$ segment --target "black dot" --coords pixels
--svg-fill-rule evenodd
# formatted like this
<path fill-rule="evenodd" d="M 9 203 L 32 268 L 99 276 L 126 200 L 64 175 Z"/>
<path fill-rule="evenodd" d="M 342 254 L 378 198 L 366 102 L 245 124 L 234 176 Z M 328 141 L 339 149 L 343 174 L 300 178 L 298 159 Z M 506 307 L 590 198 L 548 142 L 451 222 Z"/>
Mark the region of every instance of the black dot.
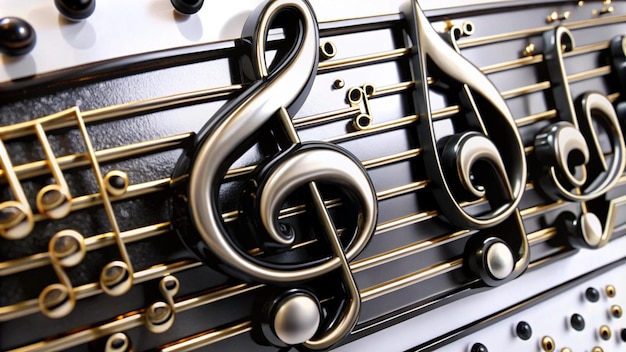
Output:
<path fill-rule="evenodd" d="M 596 302 L 599 300 L 600 296 L 598 290 L 592 287 L 589 287 L 585 292 L 585 296 L 588 301 L 592 302 Z"/>
<path fill-rule="evenodd" d="M 111 346 L 115 349 L 119 349 L 124 346 L 125 342 L 124 340 L 120 338 L 115 338 L 111 344 Z"/>
<path fill-rule="evenodd" d="M 96 1 L 94 0 L 55 0 L 55 5 L 60 14 L 66 18 L 72 21 L 76 21 L 83 20 L 90 16 L 95 11 Z"/>
<path fill-rule="evenodd" d="M 471 352 L 488 352 L 488 350 L 486 346 L 481 343 L 475 343 L 471 348 Z"/>
<path fill-rule="evenodd" d="M 570 321 L 572 328 L 578 331 L 580 331 L 584 330 L 585 326 L 585 321 L 583 317 L 579 314 L 573 314 L 571 317 Z"/>
<path fill-rule="evenodd" d="M 361 99 L 361 94 L 359 90 L 355 89 L 351 91 L 350 92 L 350 99 L 355 102 Z"/>
<path fill-rule="evenodd" d="M 185 15 L 191 15 L 196 13 L 202 8 L 204 0 L 171 0 L 172 5 L 176 11 Z"/>
<path fill-rule="evenodd" d="M 530 325 L 526 322 L 522 321 L 517 324 L 516 329 L 516 333 L 519 338 L 523 340 L 527 340 L 531 338 L 532 336 L 532 329 Z"/>
<path fill-rule="evenodd" d="M 332 43 L 328 42 L 327 41 L 324 45 L 324 49 L 329 56 L 334 56 L 335 54 L 334 49 L 335 49 Z"/>
<path fill-rule="evenodd" d="M 36 43 L 36 34 L 34 28 L 25 20 L 15 17 L 5 17 L 0 19 L 0 52 L 12 56 L 18 56 L 27 54 L 33 49 Z"/>
<path fill-rule="evenodd" d="M 126 183 L 123 177 L 116 175 L 115 175 L 109 178 L 109 184 L 114 188 L 118 189 L 122 189 L 124 188 Z"/>
<path fill-rule="evenodd" d="M 165 284 L 165 288 L 168 290 L 172 290 L 176 288 L 177 286 L 177 282 L 175 281 L 167 281 Z"/>
<path fill-rule="evenodd" d="M 623 328 L 620 333 L 620 336 L 622 341 L 626 342 L 626 328 Z"/>

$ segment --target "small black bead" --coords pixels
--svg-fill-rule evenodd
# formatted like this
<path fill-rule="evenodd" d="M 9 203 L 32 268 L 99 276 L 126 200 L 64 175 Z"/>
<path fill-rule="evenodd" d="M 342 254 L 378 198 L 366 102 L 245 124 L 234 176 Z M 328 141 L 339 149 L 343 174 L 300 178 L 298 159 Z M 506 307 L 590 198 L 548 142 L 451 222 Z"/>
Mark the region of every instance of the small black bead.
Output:
<path fill-rule="evenodd" d="M 626 328 L 623 328 L 620 333 L 621 340 L 624 342 L 626 342 Z"/>
<path fill-rule="evenodd" d="M 96 1 L 94 0 L 55 0 L 54 2 L 57 9 L 61 15 L 69 20 L 74 21 L 78 21 L 83 20 L 90 16 L 95 11 Z"/>
<path fill-rule="evenodd" d="M 177 12 L 187 15 L 191 15 L 196 13 L 200 10 L 203 5 L 204 0 L 171 0 L 171 3 Z"/>
<path fill-rule="evenodd" d="M 33 49 L 36 43 L 36 34 L 34 28 L 29 23 L 22 19 L 14 17 L 5 17 L 0 19 L 0 52 L 12 56 L 18 56 L 27 54 Z"/>
<path fill-rule="evenodd" d="M 588 301 L 592 302 L 596 302 L 599 300 L 600 296 L 598 290 L 592 287 L 589 287 L 585 292 L 585 296 Z"/>
<path fill-rule="evenodd" d="M 165 286 L 167 290 L 174 290 L 177 286 L 177 282 L 175 281 L 170 281 L 166 282 Z"/>
<path fill-rule="evenodd" d="M 115 349 L 120 349 L 123 345 L 124 347 L 125 342 L 124 340 L 120 338 L 117 338 L 112 342 L 111 347 L 113 347 Z"/>
<path fill-rule="evenodd" d="M 526 322 L 522 321 L 517 324 L 516 329 L 516 333 L 519 338 L 523 340 L 527 340 L 531 338 L 532 336 L 532 329 L 530 325 Z"/>
<path fill-rule="evenodd" d="M 488 352 L 488 350 L 486 346 L 481 343 L 475 343 L 471 348 L 471 352 Z"/>
<path fill-rule="evenodd" d="M 571 317 L 570 321 L 572 328 L 578 331 L 580 331 L 584 330 L 585 326 L 585 321 L 583 317 L 579 314 L 573 314 Z"/>
<path fill-rule="evenodd" d="M 111 186 L 117 189 L 123 189 L 125 186 L 125 181 L 123 177 L 115 175 L 109 178 L 109 182 Z"/>

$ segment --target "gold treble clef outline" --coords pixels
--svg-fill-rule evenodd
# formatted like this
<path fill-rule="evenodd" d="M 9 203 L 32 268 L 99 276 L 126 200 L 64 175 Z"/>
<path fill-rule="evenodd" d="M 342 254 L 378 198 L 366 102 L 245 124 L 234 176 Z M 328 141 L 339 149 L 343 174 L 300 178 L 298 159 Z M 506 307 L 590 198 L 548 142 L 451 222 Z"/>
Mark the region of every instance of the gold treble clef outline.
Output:
<path fill-rule="evenodd" d="M 251 13 L 243 28 L 241 42 L 246 56 L 241 59 L 242 72 L 251 84 L 241 95 L 225 104 L 200 131 L 196 150 L 192 156 L 183 156 L 176 169 L 173 180 L 190 170 L 186 191 L 178 198 L 184 198 L 190 219 L 200 240 L 194 242 L 186 231 L 195 231 L 186 225 L 179 226 L 179 232 L 188 245 L 207 262 L 216 263 L 225 271 L 245 280 L 286 285 L 314 279 L 332 271 L 338 271 L 346 298 L 338 318 L 318 328 L 315 317 L 322 312 L 313 313 L 308 328 L 297 334 L 292 333 L 288 314 L 277 313 L 273 323 L 275 332 L 285 345 L 301 344 L 305 348 L 314 350 L 327 349 L 348 334 L 356 323 L 360 309 L 360 297 L 348 263 L 364 249 L 375 230 L 378 210 L 376 194 L 368 175 L 360 161 L 347 151 L 335 145 L 321 142 L 301 142 L 290 118 L 299 108 L 310 91 L 318 67 L 319 36 L 317 22 L 310 4 L 303 0 L 274 0 L 264 3 Z M 258 166 L 249 183 L 255 188 L 251 193 L 254 215 L 241 216 L 257 218 L 256 226 L 278 245 L 290 245 L 294 238 L 280 229 L 277 219 L 280 208 L 287 196 L 303 186 L 307 187 L 311 195 L 311 214 L 317 216 L 317 222 L 330 247 L 331 257 L 308 265 L 287 265 L 266 263 L 239 248 L 225 228 L 218 203 L 220 184 L 229 166 L 245 151 L 246 143 L 256 140 L 259 131 L 268 126 L 269 120 L 281 151 L 266 162 Z M 350 243 L 344 248 L 318 188 L 317 182 L 331 183 L 344 190 L 357 209 L 356 225 Z M 266 61 L 266 43 L 269 29 L 277 23 L 284 27 L 285 42 L 293 44 L 285 50 L 279 49 L 271 66 Z M 316 310 L 309 295 L 299 292 L 277 303 L 281 312 L 308 307 Z M 174 213 L 182 211 L 175 206 Z"/>
<path fill-rule="evenodd" d="M 411 0 L 403 10 L 409 23 L 408 34 L 413 50 L 411 69 L 415 85 L 414 99 L 419 117 L 417 130 L 422 146 L 427 175 L 432 181 L 434 195 L 444 215 L 456 226 L 481 230 L 467 242 L 464 261 L 466 266 L 478 275 L 488 285 L 498 285 L 520 275 L 527 267 L 530 259 L 528 242 L 518 207 L 525 189 L 527 168 L 523 145 L 512 115 L 501 94 L 489 79 L 476 67 L 462 56 L 453 42 L 447 41 L 432 27 L 416 0 Z M 465 124 L 469 132 L 459 133 L 437 140 L 429 101 L 427 67 L 435 78 L 457 87 L 459 91 L 458 102 L 467 112 Z M 472 214 L 462 207 L 464 202 L 483 198 L 487 199 L 491 209 L 480 214 Z M 472 177 L 476 174 L 483 178 L 483 184 L 476 184 Z M 483 168 L 474 168 L 479 162 Z"/>

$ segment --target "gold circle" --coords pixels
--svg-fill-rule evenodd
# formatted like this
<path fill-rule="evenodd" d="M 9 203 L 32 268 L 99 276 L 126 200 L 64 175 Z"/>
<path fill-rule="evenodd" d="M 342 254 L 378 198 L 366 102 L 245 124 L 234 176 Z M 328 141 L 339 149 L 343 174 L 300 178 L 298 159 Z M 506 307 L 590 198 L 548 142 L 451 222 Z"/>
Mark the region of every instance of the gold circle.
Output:
<path fill-rule="evenodd" d="M 605 291 L 608 297 L 614 297 L 616 294 L 616 290 L 614 286 L 612 285 L 607 285 L 605 289 Z"/>
<path fill-rule="evenodd" d="M 127 173 L 123 171 L 119 170 L 111 170 L 105 174 L 104 179 L 106 191 L 113 196 L 120 196 L 124 194 L 127 190 L 129 185 L 129 178 Z M 114 178 L 119 178 L 123 181 L 122 187 L 117 187 L 111 183 Z"/>
<path fill-rule="evenodd" d="M 330 41 L 329 41 L 322 43 L 320 46 L 320 54 L 323 60 L 324 59 L 328 59 L 332 58 L 336 55 L 337 51 L 337 49 L 334 43 Z"/>
<path fill-rule="evenodd" d="M 357 104 L 361 102 L 363 98 L 363 93 L 361 89 L 359 88 L 354 87 L 349 89 L 348 94 L 348 99 L 349 103 L 353 104 Z"/>
<path fill-rule="evenodd" d="M 571 348 L 565 347 L 561 349 L 561 352 L 572 352 L 572 350 L 570 349 Z"/>
<path fill-rule="evenodd" d="M 592 351 L 593 352 L 604 352 L 602 348 L 597 346 L 593 348 Z"/>
<path fill-rule="evenodd" d="M 613 305 L 611 308 L 611 315 L 615 318 L 621 318 L 622 314 L 622 310 L 621 306 L 617 305 Z"/>
<path fill-rule="evenodd" d="M 544 351 L 548 352 L 552 352 L 555 351 L 555 343 L 553 339 L 549 336 L 544 336 L 541 341 L 541 345 Z"/>
<path fill-rule="evenodd" d="M 609 340 L 611 337 L 611 329 L 606 325 L 604 325 L 600 327 L 599 332 L 600 337 L 604 340 Z"/>
<path fill-rule="evenodd" d="M 121 352 L 132 351 L 130 344 L 130 340 L 126 334 L 119 332 L 112 335 L 107 339 L 105 347 L 105 352 Z"/>

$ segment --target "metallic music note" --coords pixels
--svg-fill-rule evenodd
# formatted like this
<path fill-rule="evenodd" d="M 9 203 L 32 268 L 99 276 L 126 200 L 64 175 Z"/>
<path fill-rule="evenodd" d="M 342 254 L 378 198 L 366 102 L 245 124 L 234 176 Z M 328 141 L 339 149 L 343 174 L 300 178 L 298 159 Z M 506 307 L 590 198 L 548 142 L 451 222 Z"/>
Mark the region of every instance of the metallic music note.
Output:
<path fill-rule="evenodd" d="M 528 242 L 518 208 L 526 183 L 526 162 L 522 143 L 513 118 L 501 94 L 480 70 L 460 55 L 455 41 L 462 33 L 473 31 L 473 26 L 454 27 L 444 38 L 433 29 L 416 1 L 412 1 L 403 12 L 410 22 L 409 35 L 413 48 L 412 67 L 415 84 L 414 99 L 420 119 L 418 123 L 418 135 L 422 144 L 427 176 L 432 180 L 435 197 L 444 215 L 453 223 L 461 227 L 481 230 L 468 241 L 464 263 L 488 285 L 497 285 L 520 275 L 527 267 L 529 260 Z M 429 103 L 427 70 L 436 83 L 432 88 L 437 90 L 437 84 L 445 85 L 448 103 L 457 104 L 462 112 L 451 120 L 456 133 L 437 140 Z M 465 202 L 477 200 L 485 197 L 491 209 L 478 214 L 471 214 L 461 205 Z"/>
<path fill-rule="evenodd" d="M 162 333 L 168 330 L 173 325 L 175 317 L 175 308 L 174 297 L 178 292 L 180 284 L 176 277 L 169 275 L 159 281 L 159 290 L 165 301 L 158 301 L 149 306 L 144 314 L 146 321 L 146 325 L 149 330 L 154 333 Z"/>
<path fill-rule="evenodd" d="M 356 322 L 360 308 L 360 297 L 348 264 L 366 245 L 374 231 L 377 217 L 376 197 L 370 180 L 360 161 L 340 147 L 322 142 L 301 142 L 291 120 L 310 90 L 318 65 L 319 38 L 317 23 L 310 5 L 304 0 L 273 0 L 261 5 L 251 13 L 244 27 L 241 40 L 249 56 L 242 57 L 242 69 L 250 84 L 240 96 L 226 103 L 199 133 L 199 141 L 194 156 L 183 156 L 172 179 L 176 179 L 190 170 L 187 189 L 179 198 L 184 201 L 173 209 L 183 217 L 191 217 L 196 230 L 182 224 L 179 229 L 184 240 L 206 262 L 216 262 L 225 271 L 248 281 L 259 281 L 275 285 L 293 285 L 317 278 L 330 272 L 339 272 L 344 292 L 336 295 L 347 297 L 337 320 L 323 322 L 322 312 L 315 307 L 319 298 L 297 295 L 281 300 L 279 312 L 304 309 L 308 312 L 299 331 L 284 331 L 290 321 L 279 314 L 271 318 L 278 335 L 278 345 L 299 345 L 312 350 L 327 349 L 349 333 Z M 271 125 L 280 151 L 256 168 L 244 194 L 241 218 L 248 219 L 250 234 L 275 247 L 290 248 L 297 236 L 278 221 L 278 215 L 285 198 L 305 185 L 312 199 L 308 214 L 315 219 L 312 226 L 322 233 L 331 250 L 327 257 L 313 262 L 295 265 L 270 263 L 249 255 L 232 239 L 223 222 L 218 198 L 220 183 L 229 166 L 245 149 L 244 141 L 254 141 L 259 131 Z M 336 185 L 347 194 L 357 211 L 353 233 L 343 233 L 342 238 L 352 238 L 349 242 L 339 241 L 337 232 L 319 189 L 320 182 Z M 279 49 L 271 65 L 265 60 L 266 38 L 271 25 L 282 25 L 287 44 Z M 188 231 L 197 232 L 197 238 Z"/>
<path fill-rule="evenodd" d="M 0 233 L 4 238 L 14 240 L 23 238 L 31 232 L 34 226 L 33 215 L 32 211 L 19 179 L 14 170 L 10 157 L 2 139 L 2 135 L 0 133 L 0 161 L 3 171 L 15 200 L 8 200 L 0 203 Z"/>
<path fill-rule="evenodd" d="M 47 127 L 57 125 L 75 119 L 77 115 L 77 110 L 73 108 L 21 124 L 0 128 L 0 137 L 4 134 L 10 134 L 18 129 L 26 130 L 32 129 L 40 144 L 45 156 L 45 164 L 50 171 L 55 183 L 47 185 L 38 192 L 36 198 L 36 207 L 39 213 L 50 219 L 60 219 L 68 215 L 71 210 L 72 198 L 69 187 L 46 134 Z M 34 226 L 33 215 L 28 202 L 4 144 L 0 140 L 0 159 L 4 174 L 7 179 L 11 189 L 17 200 L 0 203 L 0 234 L 9 239 L 17 239 L 28 235 Z M 122 195 L 128 186 L 128 178 L 126 174 L 118 170 L 112 170 L 104 178 L 107 191 L 113 195 Z M 117 180 L 118 186 L 113 185 L 109 180 Z"/>
<path fill-rule="evenodd" d="M 64 111 L 41 119 L 34 125 L 35 131 L 46 157 L 46 163 L 52 174 L 56 184 L 47 185 L 38 192 L 36 200 L 37 209 L 42 214 L 51 219 L 59 219 L 64 217 L 70 212 L 72 199 L 69 188 L 47 138 L 44 126 L 49 123 L 53 123 L 73 117 L 72 111 Z"/>
<path fill-rule="evenodd" d="M 46 127 L 50 125 L 74 118 L 73 110 L 67 110 L 23 124 L 25 129 L 33 129 L 44 152 L 46 165 L 49 169 L 55 182 L 44 187 L 36 195 L 36 205 L 38 212 L 50 219 L 59 219 L 68 215 L 71 209 L 71 203 L 72 197 L 67 183 L 55 156 L 46 133 Z M 9 182 L 11 188 L 18 201 L 6 202 L 2 204 L 0 212 L 4 214 L 7 224 L 0 225 L 6 238 L 20 238 L 25 236 L 31 231 L 33 226 L 32 214 L 22 189 L 3 144 L 0 151 L 4 172 Z M 10 132 L 16 129 L 16 126 L 4 127 L 4 132 Z M 23 224 L 18 227 L 10 223 Z M 0 137 L 4 133 L 0 128 Z M 11 232 L 7 229 L 15 227 Z"/>
<path fill-rule="evenodd" d="M 362 130 L 371 126 L 373 120 L 368 98 L 371 98 L 376 91 L 374 85 L 367 83 L 360 87 L 353 87 L 348 90 L 347 97 L 350 107 L 359 106 L 361 112 L 355 118 L 353 122 L 354 129 Z"/>
<path fill-rule="evenodd" d="M 133 280 L 134 270 L 119 228 L 112 204 L 109 197 L 109 191 L 110 187 L 103 176 L 83 118 L 78 108 L 74 107 L 68 110 L 75 116 L 79 130 L 82 136 L 84 145 L 86 149 L 86 156 L 90 162 L 99 190 L 99 194 L 116 242 L 122 260 L 116 260 L 108 263 L 102 270 L 100 276 L 100 286 L 104 292 L 110 295 L 115 296 L 121 295 L 127 292 L 133 286 Z"/>
<path fill-rule="evenodd" d="M 575 44 L 572 33 L 566 27 L 558 26 L 544 33 L 544 57 L 548 68 L 555 105 L 560 121 L 549 125 L 536 135 L 534 144 L 536 158 L 541 166 L 537 183 L 546 194 L 555 199 L 579 202 L 581 214 L 564 213 L 562 218 L 567 228 L 574 231 L 567 231 L 571 244 L 577 247 L 596 248 L 603 246 L 609 241 L 613 230 L 614 202 L 610 202 L 603 197 L 616 183 L 623 172 L 626 164 L 624 140 L 616 113 L 610 101 L 602 94 L 595 92 L 585 92 L 574 102 L 571 94 L 562 54 L 574 50 Z M 601 135 L 605 136 L 611 148 L 611 155 L 606 155 L 601 146 Z"/>
<path fill-rule="evenodd" d="M 72 311 L 76 302 L 76 298 L 72 284 L 64 269 L 78 265 L 84 258 L 86 253 L 86 248 L 83 236 L 75 230 L 62 230 L 54 235 L 49 242 L 49 250 L 50 261 L 53 268 L 59 279 L 60 283 L 50 285 L 45 288 L 39 296 L 38 301 L 41 312 L 45 315 L 51 318 L 57 318 L 64 317 Z"/>

